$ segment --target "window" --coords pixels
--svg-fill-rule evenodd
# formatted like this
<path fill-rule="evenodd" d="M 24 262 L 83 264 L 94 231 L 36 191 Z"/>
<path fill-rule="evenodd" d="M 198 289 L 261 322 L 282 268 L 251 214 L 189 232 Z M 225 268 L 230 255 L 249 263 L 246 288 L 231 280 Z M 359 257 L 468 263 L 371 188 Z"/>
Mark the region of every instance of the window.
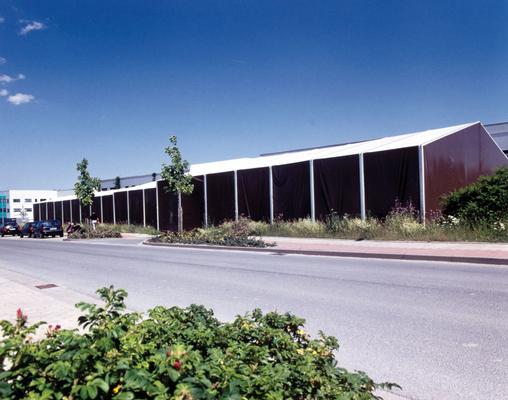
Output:
<path fill-rule="evenodd" d="M 41 198 L 40 201 L 42 202 L 47 200 L 45 198 Z"/>
<path fill-rule="evenodd" d="M 13 199 L 14 204 L 15 203 L 19 203 L 20 201 L 19 197 L 18 199 Z"/>
<path fill-rule="evenodd" d="M 32 201 L 32 199 L 30 198 L 25 198 L 24 201 L 28 203 L 31 203 Z"/>
<path fill-rule="evenodd" d="M 14 208 L 13 211 L 16 212 L 21 212 L 21 208 Z"/>
<path fill-rule="evenodd" d="M 32 212 L 32 208 L 25 208 L 25 211 L 28 212 Z"/>

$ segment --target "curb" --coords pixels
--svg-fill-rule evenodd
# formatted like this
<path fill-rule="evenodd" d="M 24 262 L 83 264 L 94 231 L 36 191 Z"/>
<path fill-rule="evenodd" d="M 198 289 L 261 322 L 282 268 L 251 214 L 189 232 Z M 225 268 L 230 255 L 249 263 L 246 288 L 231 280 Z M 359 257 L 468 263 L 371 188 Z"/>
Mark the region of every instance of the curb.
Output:
<path fill-rule="evenodd" d="M 297 250 L 270 248 L 240 247 L 209 245 L 177 244 L 173 244 L 150 242 L 148 240 L 143 242 L 144 245 L 164 247 L 184 248 L 191 249 L 214 250 L 227 250 L 246 251 L 266 253 L 270 253 L 278 255 L 292 254 L 316 256 L 347 257 L 356 258 L 368 258 L 398 260 L 423 261 L 453 262 L 458 263 L 488 264 L 489 265 L 503 265 L 508 266 L 508 259 L 497 258 L 454 256 L 426 255 L 414 254 L 378 253 L 366 253 L 358 252 L 336 251 L 308 250 Z"/>

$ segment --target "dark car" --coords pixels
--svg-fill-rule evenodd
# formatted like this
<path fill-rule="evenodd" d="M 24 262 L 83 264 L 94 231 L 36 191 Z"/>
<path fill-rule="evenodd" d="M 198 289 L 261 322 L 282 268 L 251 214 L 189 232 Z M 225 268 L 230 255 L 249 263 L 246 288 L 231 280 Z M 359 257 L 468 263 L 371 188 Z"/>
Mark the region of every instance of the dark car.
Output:
<path fill-rule="evenodd" d="M 18 235 L 20 232 L 20 228 L 18 224 L 14 221 L 7 221 L 2 225 L 0 225 L 0 236 L 3 237 L 6 235 Z"/>
<path fill-rule="evenodd" d="M 21 238 L 25 236 L 29 237 L 33 237 L 34 235 L 34 222 L 28 222 L 30 223 L 25 223 L 21 229 L 19 235 Z"/>
<path fill-rule="evenodd" d="M 33 222 L 33 237 L 39 237 L 43 238 L 49 236 L 54 237 L 58 236 L 63 237 L 63 228 L 61 222 L 58 220 L 45 220 L 41 221 Z"/>

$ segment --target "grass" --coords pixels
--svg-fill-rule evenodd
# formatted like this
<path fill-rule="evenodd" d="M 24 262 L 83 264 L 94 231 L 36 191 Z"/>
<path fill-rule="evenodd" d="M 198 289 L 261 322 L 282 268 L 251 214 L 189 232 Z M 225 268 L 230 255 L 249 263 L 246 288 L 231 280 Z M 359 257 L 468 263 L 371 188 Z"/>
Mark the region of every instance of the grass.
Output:
<path fill-rule="evenodd" d="M 105 223 L 100 225 L 112 230 L 116 231 L 120 233 L 136 233 L 152 235 L 155 236 L 161 233 L 155 228 L 151 226 L 147 226 L 145 227 L 141 225 L 125 224 L 107 224 Z"/>

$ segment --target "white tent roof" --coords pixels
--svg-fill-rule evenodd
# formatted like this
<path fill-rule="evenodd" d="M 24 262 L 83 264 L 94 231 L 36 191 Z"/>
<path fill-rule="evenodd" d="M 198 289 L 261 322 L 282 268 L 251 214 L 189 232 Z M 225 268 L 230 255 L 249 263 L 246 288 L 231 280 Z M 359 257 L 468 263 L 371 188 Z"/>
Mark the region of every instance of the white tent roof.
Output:
<path fill-rule="evenodd" d="M 340 145 L 323 148 L 290 152 L 286 153 L 248 158 L 243 158 L 221 161 L 196 164 L 192 165 L 190 169 L 190 174 L 194 176 L 238 170 L 248 169 L 295 163 L 305 161 L 339 157 L 343 156 L 374 152 L 425 145 L 479 123 L 475 122 L 466 124 L 388 137 L 356 143 Z"/>

